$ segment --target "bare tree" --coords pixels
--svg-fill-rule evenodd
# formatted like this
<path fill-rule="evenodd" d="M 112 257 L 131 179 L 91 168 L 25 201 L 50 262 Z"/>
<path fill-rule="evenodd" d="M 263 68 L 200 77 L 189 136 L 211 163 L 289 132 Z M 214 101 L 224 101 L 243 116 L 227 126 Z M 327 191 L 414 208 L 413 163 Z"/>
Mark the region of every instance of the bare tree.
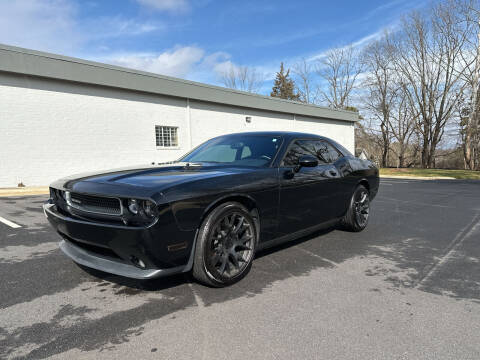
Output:
<path fill-rule="evenodd" d="M 480 77 L 480 11 L 478 8 L 478 3 L 473 1 L 464 2 L 460 0 L 454 1 L 465 22 L 466 26 L 472 29 L 471 37 L 467 37 L 468 45 L 466 49 L 462 52 L 462 60 L 465 65 L 464 80 L 466 84 L 466 97 L 469 101 L 464 101 L 459 111 L 460 121 L 460 132 L 462 139 L 465 169 L 480 169 L 480 91 L 479 87 Z"/>
<path fill-rule="evenodd" d="M 228 70 L 224 71 L 221 75 L 221 80 L 224 86 L 230 88 L 254 93 L 258 93 L 262 86 L 264 81 L 264 75 L 259 73 L 254 69 L 247 66 L 236 66 L 231 64 Z"/>
<path fill-rule="evenodd" d="M 313 73 L 313 68 L 312 64 L 308 62 L 304 57 L 298 63 L 293 66 L 292 70 L 296 78 L 296 82 L 297 92 L 300 97 L 300 101 L 305 102 L 303 103 L 313 104 L 317 103 L 318 97 L 318 87 L 314 84 Z"/>
<path fill-rule="evenodd" d="M 388 166 L 388 157 L 390 148 L 391 132 L 390 120 L 397 92 L 396 72 L 393 66 L 394 48 L 390 47 L 388 40 L 388 34 L 385 34 L 384 38 L 374 42 L 365 49 L 362 55 L 362 61 L 367 74 L 363 83 L 365 89 L 367 94 L 364 98 L 364 105 L 367 111 L 379 126 L 381 134 L 380 138 L 382 150 L 381 166 L 384 167 Z"/>
<path fill-rule="evenodd" d="M 355 123 L 355 140 L 356 152 L 361 150 L 365 151 L 369 159 L 376 163 L 379 167 L 381 165 L 382 157 L 382 141 L 381 136 L 378 129 L 370 128 L 368 121 L 363 120 Z"/>
<path fill-rule="evenodd" d="M 320 87 L 321 100 L 331 107 L 341 109 L 347 108 L 350 104 L 352 93 L 357 85 L 357 79 L 362 71 L 362 67 L 359 61 L 358 52 L 352 45 L 347 46 L 330 50 L 317 62 L 316 71 L 319 77 L 325 82 L 325 86 Z"/>
<path fill-rule="evenodd" d="M 396 102 L 394 108 L 388 120 L 392 135 L 396 141 L 396 146 L 392 146 L 392 151 L 397 154 L 398 161 L 397 166 L 401 168 L 406 166 L 405 162 L 406 152 L 410 144 L 410 139 L 415 133 L 415 126 L 418 115 L 414 106 L 410 103 L 409 98 L 405 92 L 400 89 L 398 90 L 395 98 Z"/>
<path fill-rule="evenodd" d="M 464 72 L 464 66 L 461 61 L 462 51 L 467 39 L 466 30 L 458 18 L 458 12 L 453 2 L 444 2 L 431 7 L 430 17 L 418 12 L 411 12 L 403 21 L 401 40 L 392 45 L 399 49 L 398 54 L 395 58 L 395 64 L 401 73 L 404 82 L 403 86 L 411 104 L 415 104 L 419 114 L 417 124 L 417 129 L 422 136 L 421 166 L 425 168 L 435 167 L 435 151 L 445 132 L 445 127 L 451 118 L 464 90 L 465 86 L 460 80 Z"/>

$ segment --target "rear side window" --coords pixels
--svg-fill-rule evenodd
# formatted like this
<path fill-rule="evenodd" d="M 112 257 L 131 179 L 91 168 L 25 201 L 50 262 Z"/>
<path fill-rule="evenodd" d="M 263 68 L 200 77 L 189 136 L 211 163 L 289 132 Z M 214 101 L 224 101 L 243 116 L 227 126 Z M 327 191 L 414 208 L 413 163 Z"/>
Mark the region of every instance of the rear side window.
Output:
<path fill-rule="evenodd" d="M 283 166 L 293 166 L 297 165 L 300 157 L 304 155 L 310 155 L 316 157 L 316 142 L 318 141 L 312 140 L 296 140 L 292 145 L 287 153 L 284 158 L 283 162 Z"/>
<path fill-rule="evenodd" d="M 282 165 L 285 166 L 293 166 L 297 165 L 300 157 L 304 155 L 309 155 L 313 156 L 317 158 L 320 164 L 328 164 L 334 162 L 343 156 L 339 151 L 326 141 L 320 140 L 296 140 L 292 145 L 287 153 L 284 158 Z"/>
<path fill-rule="evenodd" d="M 338 150 L 329 143 L 326 141 L 321 140 L 321 141 L 316 142 L 317 149 L 316 150 L 317 154 L 317 158 L 322 162 L 325 163 L 333 163 L 343 156 Z"/>

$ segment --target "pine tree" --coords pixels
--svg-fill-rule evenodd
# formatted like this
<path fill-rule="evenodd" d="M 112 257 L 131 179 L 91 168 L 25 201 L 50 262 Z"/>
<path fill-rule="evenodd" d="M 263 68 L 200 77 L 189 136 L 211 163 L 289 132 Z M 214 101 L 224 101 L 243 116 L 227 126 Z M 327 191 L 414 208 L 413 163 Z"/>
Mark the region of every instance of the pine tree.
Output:
<path fill-rule="evenodd" d="M 277 72 L 273 87 L 270 96 L 273 97 L 278 97 L 284 99 L 298 101 L 300 100 L 300 95 L 294 92 L 295 86 L 294 80 L 289 77 L 290 69 L 285 72 L 283 61 L 280 66 L 280 70 L 281 71 Z"/>

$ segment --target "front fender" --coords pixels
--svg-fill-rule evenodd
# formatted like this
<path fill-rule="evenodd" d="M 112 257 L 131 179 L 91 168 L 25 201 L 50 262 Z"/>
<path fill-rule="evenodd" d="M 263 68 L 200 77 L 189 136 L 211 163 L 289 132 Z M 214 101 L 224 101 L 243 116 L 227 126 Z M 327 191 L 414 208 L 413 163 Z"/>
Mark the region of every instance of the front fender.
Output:
<path fill-rule="evenodd" d="M 178 226 L 181 231 L 192 231 L 198 229 L 206 215 L 214 208 L 220 204 L 231 199 L 232 201 L 237 200 L 242 198 L 250 202 L 258 209 L 256 201 L 250 195 L 239 193 L 231 193 L 213 197 L 208 197 L 193 199 L 189 199 L 176 202 L 172 204 L 172 210 Z"/>

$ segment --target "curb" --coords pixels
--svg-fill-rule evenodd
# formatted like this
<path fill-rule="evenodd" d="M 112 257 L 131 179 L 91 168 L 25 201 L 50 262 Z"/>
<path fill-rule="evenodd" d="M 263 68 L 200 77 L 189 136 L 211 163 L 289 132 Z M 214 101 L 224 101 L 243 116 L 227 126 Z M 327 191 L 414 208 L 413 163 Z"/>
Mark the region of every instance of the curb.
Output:
<path fill-rule="evenodd" d="M 0 197 L 20 196 L 39 195 L 44 195 L 49 194 L 49 187 L 26 187 L 22 188 L 0 188 Z"/>
<path fill-rule="evenodd" d="M 413 176 L 409 176 L 389 175 L 380 175 L 380 178 L 402 179 L 417 180 L 457 180 L 457 179 L 453 177 L 435 176 L 429 177 Z"/>

